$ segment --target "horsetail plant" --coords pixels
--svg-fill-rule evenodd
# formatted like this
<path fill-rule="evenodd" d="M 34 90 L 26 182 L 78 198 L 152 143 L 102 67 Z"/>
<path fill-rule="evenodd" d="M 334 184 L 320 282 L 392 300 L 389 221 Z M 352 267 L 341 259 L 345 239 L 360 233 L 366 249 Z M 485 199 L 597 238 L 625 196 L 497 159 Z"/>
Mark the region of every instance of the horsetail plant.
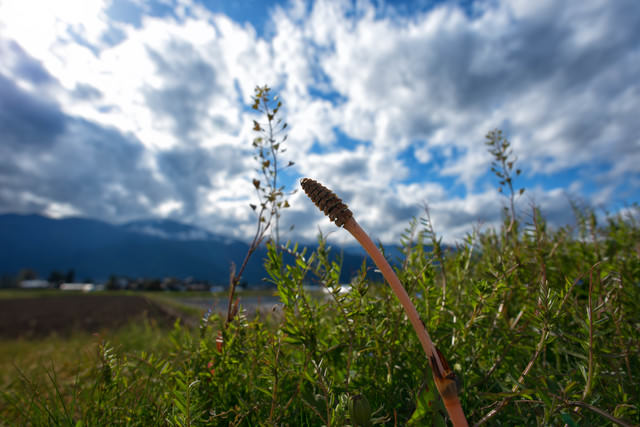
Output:
<path fill-rule="evenodd" d="M 435 383 L 454 426 L 468 426 L 465 416 L 458 397 L 458 388 L 455 374 L 450 368 L 443 355 L 436 347 L 431 339 L 424 323 L 421 319 L 407 292 L 387 261 L 368 235 L 360 226 L 354 218 L 347 205 L 330 190 L 315 180 L 304 177 L 301 181 L 301 186 L 306 194 L 323 213 L 339 227 L 344 227 L 360 244 L 374 261 L 403 307 L 421 343 L 430 365 Z"/>

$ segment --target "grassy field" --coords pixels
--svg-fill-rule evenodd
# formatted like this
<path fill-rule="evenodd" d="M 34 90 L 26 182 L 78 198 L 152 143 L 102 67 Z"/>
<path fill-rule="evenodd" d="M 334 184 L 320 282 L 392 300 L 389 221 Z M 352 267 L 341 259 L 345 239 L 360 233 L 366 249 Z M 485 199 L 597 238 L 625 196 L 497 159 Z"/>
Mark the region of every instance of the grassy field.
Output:
<path fill-rule="evenodd" d="M 11 385 L 26 377 L 32 380 L 46 380 L 49 373 L 54 374 L 62 384 L 68 384 L 96 361 L 97 348 L 102 341 L 107 340 L 122 352 L 133 353 L 144 351 L 160 351 L 168 346 L 166 337 L 170 329 L 161 327 L 152 320 L 147 319 L 140 322 L 132 322 L 126 326 L 114 331 L 104 331 L 100 333 L 74 332 L 65 336 L 54 334 L 38 339 L 2 339 L 0 347 L 0 358 L 1 386 L 3 390 L 9 389 Z"/>
<path fill-rule="evenodd" d="M 207 300 L 227 300 L 227 293 L 191 292 L 187 293 L 167 292 L 106 291 L 87 294 L 80 292 L 62 292 L 58 290 L 36 290 L 4 289 L 0 292 L 0 300 L 13 303 L 16 299 L 28 299 L 37 300 L 46 299 L 67 300 L 77 297 L 96 298 L 103 302 L 105 297 L 132 297 L 149 299 L 165 310 L 161 319 L 147 313 L 117 326 L 97 323 L 91 332 L 74 328 L 72 322 L 66 327 L 55 330 L 45 330 L 33 335 L 22 325 L 12 325 L 15 331 L 15 336 L 0 336 L 0 390 L 10 390 L 19 385 L 33 384 L 42 387 L 54 380 L 64 387 L 69 387 L 80 377 L 87 374 L 98 361 L 98 351 L 101 344 L 108 342 L 119 353 L 132 355 L 146 353 L 152 353 L 167 356 L 171 347 L 171 341 L 167 338 L 173 329 L 172 322 L 178 320 L 185 328 L 186 333 L 198 323 L 205 311 L 182 303 L 179 300 L 186 297 Z M 275 292 L 266 290 L 254 291 L 249 290 L 238 292 L 239 298 L 273 296 Z M 0 399 L 0 413 L 6 409 L 7 402 Z M 56 309 L 61 312 L 68 311 L 61 306 Z"/>
<path fill-rule="evenodd" d="M 65 293 L 53 290 L 22 291 L 16 290 L 2 290 L 0 294 L 0 298 L 9 304 L 18 305 L 17 310 L 26 310 L 19 303 L 21 298 L 41 301 L 54 299 L 53 313 L 70 312 L 67 314 L 77 317 L 85 314 L 81 311 L 68 310 L 69 305 L 78 304 L 77 298 L 93 298 L 101 305 L 106 305 L 105 317 L 95 314 L 94 323 L 86 330 L 69 321 L 57 328 L 42 328 L 34 333 L 29 329 L 32 325 L 22 324 L 13 316 L 11 327 L 15 330 L 0 338 L 0 365 L 3 389 L 26 373 L 55 366 L 58 377 L 67 381 L 75 376 L 74 368 L 88 363 L 95 355 L 96 346 L 103 340 L 109 340 L 124 351 L 152 350 L 158 348 L 160 343 L 165 342 L 164 337 L 175 319 L 160 310 L 150 314 L 142 307 L 138 313 L 137 305 L 125 308 L 131 313 L 116 313 L 104 302 L 106 297 L 132 297 L 131 293 L 98 293 L 92 296 L 80 293 Z M 202 313 L 175 304 L 175 310 L 179 309 L 184 316 L 198 316 Z M 134 316 L 114 325 L 107 316 L 116 317 L 124 314 Z M 36 303 L 33 307 L 29 306 L 28 310 L 37 310 L 43 306 Z M 26 317 L 36 317 L 39 313 L 24 313 Z M 120 304 L 119 299 L 112 304 Z"/>
<path fill-rule="evenodd" d="M 193 309 L 182 314 L 197 315 L 196 325 L 191 327 L 146 317 L 94 334 L 78 331 L 38 338 L 3 340 L 0 352 L 2 391 L 0 398 L 0 422 L 6 425 L 42 424 L 89 425 L 353 425 L 349 402 L 356 396 L 364 396 L 370 404 L 369 423 L 389 425 L 443 425 L 447 422 L 421 347 L 394 295 L 385 284 L 371 282 L 364 272 L 353 280 L 351 292 L 340 293 L 340 263 L 329 261 L 330 248 L 322 241 L 314 253 L 288 247 L 295 256 L 295 265 L 283 265 L 282 251 L 271 247 L 265 265 L 284 305 L 280 312 L 256 317 L 240 312 L 230 324 L 214 312 L 208 317 Z M 609 217 L 599 225 L 594 214 L 577 212 L 577 226 L 551 229 L 537 210 L 521 224 L 506 217 L 503 228 L 470 235 L 454 252 L 441 247 L 428 222 L 412 221 L 402 239 L 404 254 L 396 270 L 433 338 L 459 379 L 459 397 L 470 423 L 493 425 L 632 425 L 640 423 L 640 310 L 640 229 L 635 208 L 629 214 Z M 310 282 L 328 289 L 330 298 L 318 298 L 305 290 Z M 178 295 L 161 293 L 146 296 L 163 305 Z M 50 296 L 49 292 L 36 294 L 19 293 L 20 298 Z M 1 299 L 14 298 L 18 293 L 4 293 Z M 170 311 L 179 309 L 179 301 L 173 300 Z M 94 295 L 97 299 L 108 298 L 111 294 Z"/>

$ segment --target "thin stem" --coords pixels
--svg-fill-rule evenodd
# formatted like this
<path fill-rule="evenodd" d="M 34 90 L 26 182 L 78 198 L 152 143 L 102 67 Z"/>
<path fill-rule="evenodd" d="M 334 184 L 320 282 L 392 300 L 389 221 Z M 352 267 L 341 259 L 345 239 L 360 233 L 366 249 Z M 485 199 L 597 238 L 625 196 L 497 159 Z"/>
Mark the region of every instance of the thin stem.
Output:
<path fill-rule="evenodd" d="M 235 314 L 233 311 L 233 302 L 236 288 L 251 256 L 259 246 L 264 238 L 266 231 L 270 227 L 271 217 L 269 219 L 267 223 L 263 226 L 261 221 L 265 209 L 262 208 L 258 216 L 258 225 L 253 240 L 237 273 L 235 271 L 233 267 L 230 276 L 230 285 L 228 301 L 227 320 L 225 323 L 225 327 L 233 318 Z"/>
<path fill-rule="evenodd" d="M 389 284 L 402 305 L 412 325 L 416 332 L 426 354 L 430 358 L 436 354 L 436 349 L 431 339 L 405 289 L 382 254 L 367 234 L 352 217 L 344 224 L 344 228 L 352 234 L 374 261 Z M 437 361 L 439 370 L 444 369 L 439 360 Z"/>
<path fill-rule="evenodd" d="M 441 246 L 436 237 L 432 222 L 428 205 L 425 202 L 424 209 L 428 223 L 429 231 L 432 242 L 433 251 L 434 250 L 440 264 L 440 270 L 442 281 L 442 295 L 441 310 L 444 310 L 446 303 L 447 277 L 446 278 L 445 262 Z"/>
<path fill-rule="evenodd" d="M 589 283 L 588 306 L 587 310 L 589 323 L 589 345 L 588 368 L 587 380 L 583 394 L 582 398 L 585 399 L 589 395 L 591 388 L 592 384 L 593 370 L 593 308 L 592 304 L 593 282 L 593 268 L 591 268 L 589 276 Z"/>
<path fill-rule="evenodd" d="M 454 426 L 469 426 L 457 395 L 457 387 L 447 364 L 442 355 L 437 349 L 433 343 L 426 328 L 403 286 L 391 267 L 382 254 L 367 234 L 359 225 L 352 216 L 344 223 L 344 228 L 352 234 L 369 255 L 380 270 L 403 307 L 419 339 L 431 365 L 434 381 L 452 421 Z"/>
<path fill-rule="evenodd" d="M 277 161 L 277 155 L 275 151 L 274 144 L 275 140 L 273 126 L 272 124 L 273 120 L 266 98 L 262 98 L 265 113 L 268 119 L 269 133 L 269 149 L 272 157 L 273 167 L 273 171 L 271 179 L 272 194 L 274 198 L 271 202 L 272 207 L 271 210 L 271 215 L 275 217 L 275 222 L 274 229 L 276 240 L 276 246 L 279 246 L 279 215 L 276 208 L 276 203 L 275 192 L 277 192 L 277 174 L 278 170 Z"/>
<path fill-rule="evenodd" d="M 522 383 L 525 377 L 529 372 L 545 346 L 544 345 L 545 341 L 547 337 L 548 331 L 543 330 L 541 335 L 540 340 L 537 346 L 536 351 L 530 360 L 518 379 L 517 383 L 512 387 L 512 392 L 517 392 L 521 383 Z M 512 397 L 507 397 L 498 403 L 498 405 L 477 422 L 473 427 L 479 426 L 485 423 L 490 419 L 494 417 L 502 408 L 508 404 Z"/>
<path fill-rule="evenodd" d="M 563 404 L 570 406 L 583 407 L 602 416 L 603 417 L 621 426 L 626 427 L 632 427 L 633 425 L 624 420 L 617 418 L 614 416 L 599 408 L 584 402 L 580 401 L 576 401 L 566 400 Z"/>
<path fill-rule="evenodd" d="M 277 400 L 278 384 L 278 368 L 280 351 L 280 347 L 281 341 L 279 337 L 278 341 L 278 345 L 276 349 L 275 360 L 273 367 L 274 383 L 272 393 L 272 403 L 269 416 L 269 421 L 273 420 Z"/>

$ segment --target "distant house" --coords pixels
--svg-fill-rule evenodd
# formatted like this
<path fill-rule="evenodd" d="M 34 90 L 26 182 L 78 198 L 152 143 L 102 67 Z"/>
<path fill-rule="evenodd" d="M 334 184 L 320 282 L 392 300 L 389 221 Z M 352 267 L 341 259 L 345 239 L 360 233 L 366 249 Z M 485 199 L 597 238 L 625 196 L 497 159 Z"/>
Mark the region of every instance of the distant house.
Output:
<path fill-rule="evenodd" d="M 25 289 L 43 289 L 48 288 L 50 287 L 50 283 L 48 281 L 39 279 L 33 279 L 31 280 L 24 280 L 20 282 L 19 287 Z"/>
<path fill-rule="evenodd" d="M 65 291 L 74 291 L 91 292 L 97 290 L 95 284 L 91 283 L 64 283 L 60 285 L 60 290 Z"/>
<path fill-rule="evenodd" d="M 208 289 L 210 288 L 207 284 L 203 283 L 191 283 L 187 285 L 186 289 L 189 291 L 205 292 L 210 290 Z"/>

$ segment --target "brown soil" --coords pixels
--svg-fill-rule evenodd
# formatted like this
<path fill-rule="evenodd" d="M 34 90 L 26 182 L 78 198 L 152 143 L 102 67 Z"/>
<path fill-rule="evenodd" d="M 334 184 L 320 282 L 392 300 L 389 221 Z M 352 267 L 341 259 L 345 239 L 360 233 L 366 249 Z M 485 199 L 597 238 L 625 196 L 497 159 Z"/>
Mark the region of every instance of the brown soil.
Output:
<path fill-rule="evenodd" d="M 156 320 L 160 324 L 170 325 L 175 319 L 167 310 L 155 303 L 141 296 L 77 295 L 54 296 L 26 298 L 0 299 L 0 338 L 15 338 L 19 337 L 32 338 L 40 337 L 55 333 L 62 335 L 67 335 L 75 331 L 99 332 L 105 329 L 113 329 L 123 326 L 132 321 L 141 320 L 145 317 Z"/>

